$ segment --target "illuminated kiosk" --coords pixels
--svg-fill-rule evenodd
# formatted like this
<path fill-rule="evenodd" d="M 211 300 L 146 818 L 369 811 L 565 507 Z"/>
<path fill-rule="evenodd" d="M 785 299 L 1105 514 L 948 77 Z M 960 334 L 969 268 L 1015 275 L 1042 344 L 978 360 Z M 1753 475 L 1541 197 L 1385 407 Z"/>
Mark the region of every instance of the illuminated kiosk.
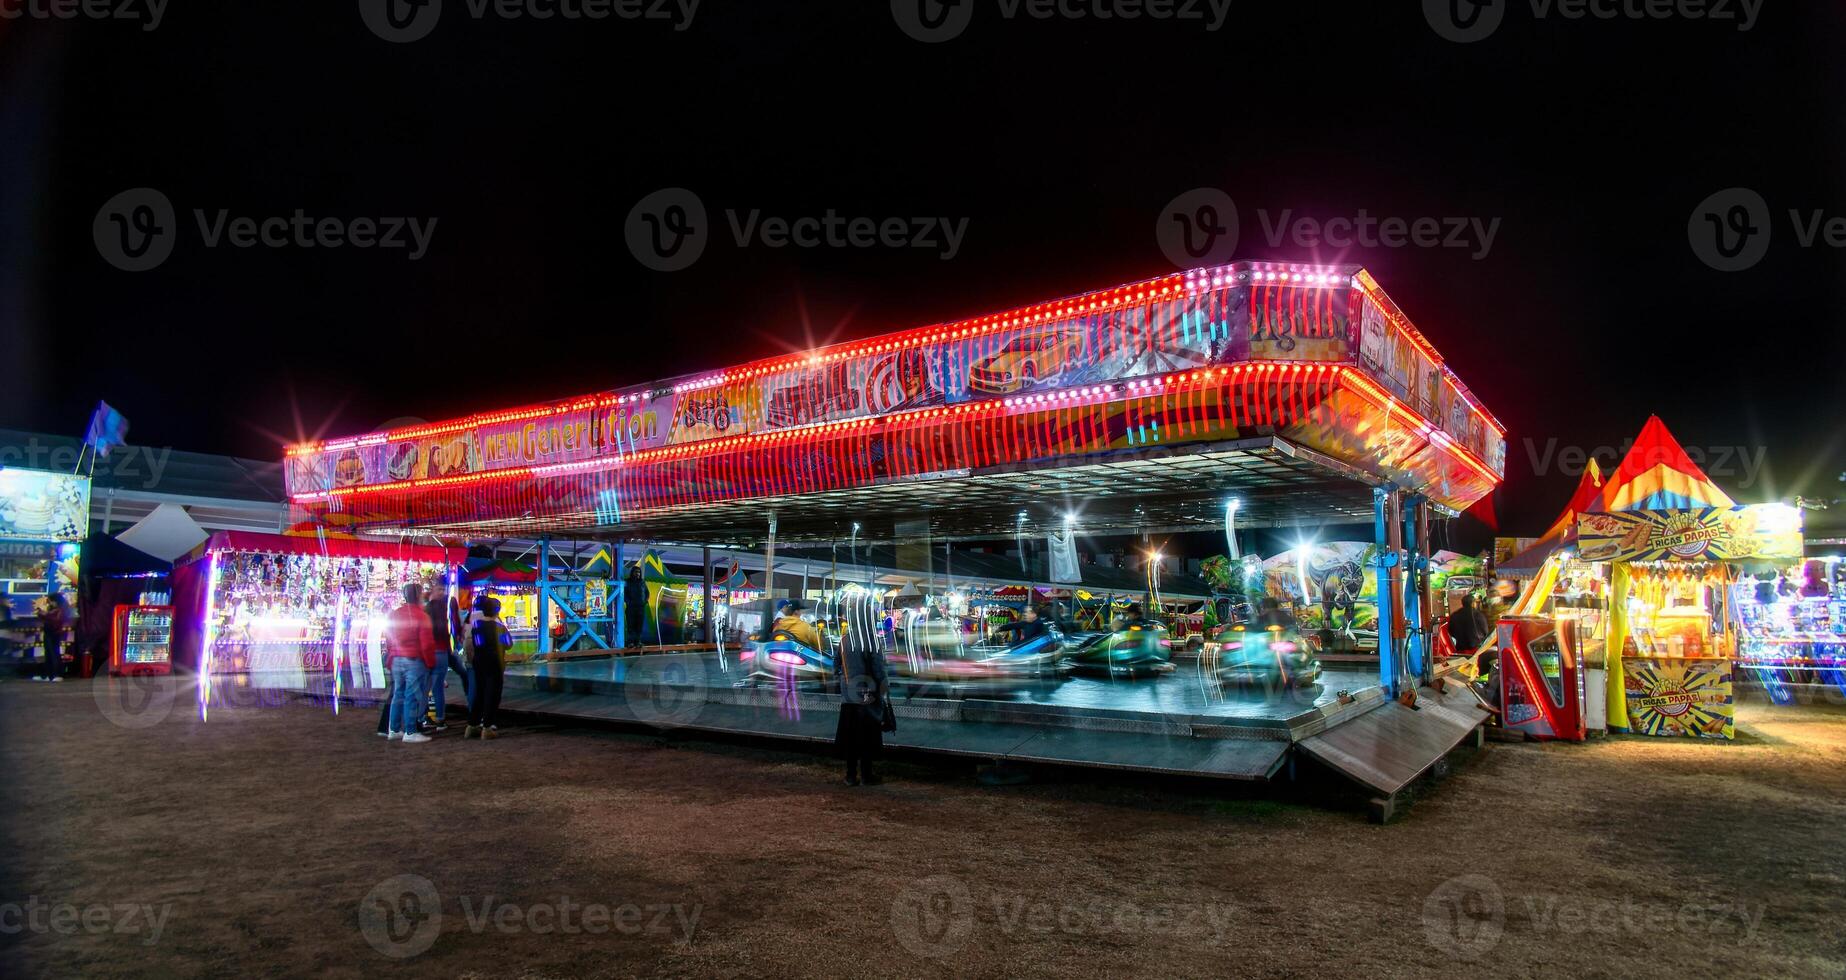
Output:
<path fill-rule="evenodd" d="M 1533 634 L 1556 635 L 1547 657 L 1537 662 L 1516 650 L 1509 662 L 1526 659 L 1516 670 L 1501 669 L 1503 681 L 1522 674 L 1520 697 L 1504 686 L 1508 725 L 1532 732 L 1574 728 L 1574 737 L 1602 728 L 1656 735 L 1734 739 L 1734 686 L 1738 669 L 1761 669 L 1763 682 L 1774 685 L 1781 665 L 1738 647 L 1750 610 L 1737 588 L 1745 568 L 1799 561 L 1802 553 L 1801 510 L 1779 503 L 1740 505 L 1709 479 L 1657 417 L 1650 417 L 1617 468 L 1598 486 L 1592 469 L 1551 533 L 1517 562 L 1538 568 L 1534 579 L 1499 627 L 1503 646 L 1521 620 Z M 1584 718 L 1572 719 L 1568 701 L 1582 701 Z"/>
<path fill-rule="evenodd" d="M 1295 744 L 1388 795 L 1421 771 L 1375 753 L 1370 744 L 1400 739 L 1431 763 L 1484 719 L 1434 673 L 1423 653 L 1426 607 L 1411 583 L 1425 576 L 1428 516 L 1459 512 L 1491 491 L 1503 473 L 1503 429 L 1363 269 L 1242 263 L 1176 274 L 973 319 L 930 326 L 644 386 L 291 448 L 285 472 L 295 519 L 343 531 L 430 533 L 452 540 L 515 536 L 696 543 L 762 550 L 771 564 L 777 544 L 825 545 L 848 535 L 927 553 L 929 541 L 1013 538 L 1026 518 L 1035 532 L 1074 513 L 1088 536 L 1219 529 L 1231 511 L 1240 527 L 1371 523 L 1380 547 L 1383 637 L 1378 672 L 1343 678 L 1349 698 L 1330 687 L 1313 704 L 1180 701 L 1159 710 L 988 700 L 900 701 L 897 744 L 1007 759 L 1041 759 L 1252 778 L 1273 776 Z M 721 654 L 673 674 L 706 680 L 693 703 L 625 705 L 640 674 L 653 699 L 659 669 L 625 660 L 541 665 L 509 678 L 508 705 L 812 739 L 832 733 L 825 695 L 777 700 L 730 684 Z M 1417 712 L 1389 702 L 1413 683 L 1453 710 Z"/>

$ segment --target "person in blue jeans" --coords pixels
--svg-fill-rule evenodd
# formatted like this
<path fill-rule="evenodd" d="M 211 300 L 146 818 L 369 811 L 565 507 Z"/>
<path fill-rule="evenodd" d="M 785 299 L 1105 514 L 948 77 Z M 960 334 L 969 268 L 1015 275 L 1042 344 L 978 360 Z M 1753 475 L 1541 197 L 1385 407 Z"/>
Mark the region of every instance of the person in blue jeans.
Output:
<path fill-rule="evenodd" d="M 392 684 L 389 739 L 415 744 L 430 741 L 429 737 L 419 731 L 419 722 L 424 714 L 429 672 L 435 665 L 437 652 L 435 638 L 424 610 L 419 604 L 422 587 L 414 583 L 403 586 L 404 604 L 393 610 L 387 617 L 383 644 Z"/>
<path fill-rule="evenodd" d="M 438 582 L 430 588 L 424 610 L 430 624 L 436 647 L 436 662 L 429 672 L 427 697 L 431 701 L 436 731 L 446 731 L 446 685 L 449 671 L 453 668 L 461 677 L 467 691 L 470 679 L 455 651 L 460 639 L 462 628 L 459 611 L 449 597 L 445 583 Z"/>

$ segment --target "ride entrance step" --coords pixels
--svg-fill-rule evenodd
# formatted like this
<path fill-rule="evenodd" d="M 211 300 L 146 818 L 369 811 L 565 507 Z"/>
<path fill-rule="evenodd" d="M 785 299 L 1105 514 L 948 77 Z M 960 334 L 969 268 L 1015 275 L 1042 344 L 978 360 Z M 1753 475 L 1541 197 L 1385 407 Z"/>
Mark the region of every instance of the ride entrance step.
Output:
<path fill-rule="evenodd" d="M 1418 690 L 1418 707 L 1411 708 L 1397 701 L 1387 701 L 1362 715 L 1300 741 L 1297 746 L 1305 753 L 1364 787 L 1391 799 L 1484 725 L 1489 716 L 1457 681 L 1445 678 Z"/>

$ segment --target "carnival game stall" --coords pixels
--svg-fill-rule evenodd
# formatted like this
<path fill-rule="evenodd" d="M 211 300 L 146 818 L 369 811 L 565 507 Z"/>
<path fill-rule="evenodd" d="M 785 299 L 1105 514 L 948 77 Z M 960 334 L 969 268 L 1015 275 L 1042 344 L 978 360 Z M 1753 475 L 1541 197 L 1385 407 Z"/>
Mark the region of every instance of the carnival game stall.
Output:
<path fill-rule="evenodd" d="M 1841 581 L 1842 562 L 1836 557 L 1812 558 L 1786 569 L 1762 569 L 1744 575 L 1731 585 L 1730 599 L 1737 618 L 1739 681 L 1762 685 L 1776 703 L 1791 703 L 1795 687 L 1821 686 L 1846 691 L 1846 584 Z"/>
<path fill-rule="evenodd" d="M 492 596 L 501 603 L 501 617 L 514 644 L 513 652 L 528 655 L 537 648 L 538 638 L 539 603 L 538 574 L 535 567 L 517 561 L 505 559 L 469 558 L 463 578 L 464 590 L 459 598 L 466 610 L 478 596 Z"/>
<path fill-rule="evenodd" d="M 175 564 L 173 578 L 172 662 L 177 666 L 208 674 L 277 672 L 290 676 L 347 670 L 356 686 L 383 687 L 385 680 L 382 646 L 385 616 L 402 602 L 402 586 L 413 583 L 429 585 L 451 582 L 464 557 L 461 550 L 365 539 L 300 537 L 243 532 L 219 532 Z"/>

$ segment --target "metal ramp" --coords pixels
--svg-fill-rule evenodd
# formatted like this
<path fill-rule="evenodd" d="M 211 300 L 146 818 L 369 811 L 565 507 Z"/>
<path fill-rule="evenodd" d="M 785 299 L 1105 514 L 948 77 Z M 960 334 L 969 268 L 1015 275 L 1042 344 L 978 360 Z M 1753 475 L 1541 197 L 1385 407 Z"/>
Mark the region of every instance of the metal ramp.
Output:
<path fill-rule="evenodd" d="M 1340 725 L 1304 738 L 1298 744 L 1301 751 L 1380 796 L 1372 801 L 1374 820 L 1388 821 L 1394 813 L 1398 794 L 1466 739 L 1478 737 L 1489 716 L 1462 682 L 1442 677 L 1431 685 L 1419 688 L 1416 709 L 1392 700 Z"/>

